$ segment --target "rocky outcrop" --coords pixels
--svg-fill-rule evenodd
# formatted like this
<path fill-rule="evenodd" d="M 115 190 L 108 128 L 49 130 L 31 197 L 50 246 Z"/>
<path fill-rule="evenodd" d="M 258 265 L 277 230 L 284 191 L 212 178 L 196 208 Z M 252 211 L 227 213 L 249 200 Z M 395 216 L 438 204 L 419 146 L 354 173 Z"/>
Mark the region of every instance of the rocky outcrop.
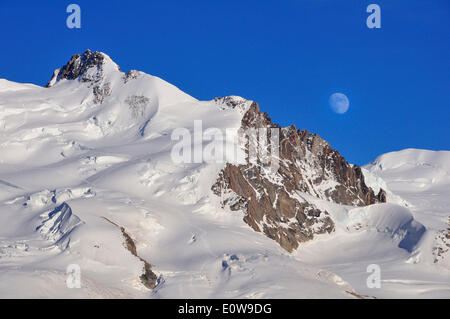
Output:
<path fill-rule="evenodd" d="M 434 259 L 434 263 L 443 263 L 449 258 L 450 254 L 450 217 L 448 217 L 448 219 L 447 224 L 448 224 L 447 228 L 442 230 L 438 232 L 437 233 L 435 237 L 435 244 L 432 250 L 433 255 Z"/>
<path fill-rule="evenodd" d="M 67 64 L 60 69 L 58 76 L 58 80 L 63 79 L 74 80 L 81 76 L 81 80 L 86 81 L 90 79 L 85 77 L 88 69 L 95 67 L 101 73 L 101 66 L 104 61 L 104 57 L 101 53 L 97 52 L 93 52 L 90 50 L 88 50 L 81 55 L 77 54 L 73 55 Z"/>
<path fill-rule="evenodd" d="M 221 203 L 234 211 L 241 211 L 245 213 L 244 221 L 254 229 L 277 241 L 285 249 L 290 252 L 297 248 L 300 243 L 313 239 L 316 234 L 331 233 L 334 229 L 334 224 L 327 211 L 321 210 L 308 200 L 306 194 L 345 205 L 362 206 L 386 201 L 386 195 L 382 188 L 376 196 L 372 189 L 366 186 L 360 167 L 350 164 L 322 138 L 305 130 L 298 130 L 293 126 L 283 128 L 273 123 L 266 113 L 261 112 L 257 103 L 252 102 L 245 113 L 241 123 L 241 133 L 248 135 L 249 130 L 261 132 L 256 140 L 251 138 L 244 139 L 243 147 L 248 156 L 250 149 L 264 149 L 263 154 L 267 154 L 267 158 L 258 157 L 252 161 L 248 159 L 245 164 L 227 163 L 212 188 L 213 192 L 221 198 Z M 242 105 L 242 101 L 228 98 L 222 98 L 215 101 L 233 108 Z M 277 153 L 273 151 L 274 136 L 279 145 Z M 278 162 L 274 171 L 273 161 Z"/>
<path fill-rule="evenodd" d="M 90 50 L 88 50 L 81 55 L 79 54 L 74 54 L 70 59 L 67 64 L 62 67 L 62 68 L 55 71 L 51 80 L 45 87 L 51 87 L 53 83 L 63 79 L 72 80 L 78 79 L 83 82 L 92 81 L 92 75 L 88 75 L 88 70 L 92 68 L 96 69 L 95 75 L 101 76 L 102 70 L 102 66 L 105 57 L 102 53 L 98 52 L 93 52 Z"/>
<path fill-rule="evenodd" d="M 50 82 L 47 83 L 46 87 L 48 88 L 53 86 L 57 82 L 63 79 L 70 80 L 77 80 L 88 84 L 88 87 L 92 88 L 93 98 L 94 103 L 99 104 L 103 103 L 104 98 L 112 94 L 110 82 L 103 82 L 104 72 L 104 65 L 106 62 L 107 56 L 100 52 L 92 52 L 90 49 L 81 54 L 76 54 L 71 57 L 68 63 L 61 68 L 55 71 Z M 118 66 L 114 66 L 118 69 Z"/>
<path fill-rule="evenodd" d="M 124 84 L 128 83 L 131 79 L 132 80 L 136 79 L 145 74 L 145 73 L 135 70 L 131 70 L 124 74 L 123 78 Z"/>
<path fill-rule="evenodd" d="M 56 207 L 48 213 L 43 215 L 44 219 L 35 229 L 47 240 L 53 243 L 58 246 L 63 250 L 67 249 L 70 244 L 70 236 L 73 231 L 78 227 L 84 224 L 84 222 L 80 220 L 80 218 L 73 213 L 71 208 L 65 201 L 62 204 Z"/>

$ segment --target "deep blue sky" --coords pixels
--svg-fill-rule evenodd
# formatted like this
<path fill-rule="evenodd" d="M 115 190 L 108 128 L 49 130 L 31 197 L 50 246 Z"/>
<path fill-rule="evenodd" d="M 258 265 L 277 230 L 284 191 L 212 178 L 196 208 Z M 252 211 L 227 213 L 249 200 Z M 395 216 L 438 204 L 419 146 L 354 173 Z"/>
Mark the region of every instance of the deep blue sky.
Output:
<path fill-rule="evenodd" d="M 45 85 L 54 70 L 66 63 L 72 54 L 90 49 L 106 52 L 124 70 L 137 69 L 163 78 L 196 98 L 205 100 L 232 94 L 255 100 L 279 124 L 285 126 L 292 124 L 319 134 L 351 162 L 363 165 L 381 153 L 411 147 L 450 151 L 450 0 L 342 0 L 236 1 L 232 0 L 184 1 L 79 1 L 23 1 L 1 0 L 0 5 L 1 48 L 0 53 L 0 78 Z M 343 92 L 350 100 L 350 110 L 343 115 L 332 113 L 327 99 L 333 92 Z M 82 28 L 78 30 L 66 28 L 66 6 L 71 3 L 80 4 L 82 11 Z M 366 24 L 366 6 L 375 2 L 381 6 L 382 29 L 367 29 Z"/>

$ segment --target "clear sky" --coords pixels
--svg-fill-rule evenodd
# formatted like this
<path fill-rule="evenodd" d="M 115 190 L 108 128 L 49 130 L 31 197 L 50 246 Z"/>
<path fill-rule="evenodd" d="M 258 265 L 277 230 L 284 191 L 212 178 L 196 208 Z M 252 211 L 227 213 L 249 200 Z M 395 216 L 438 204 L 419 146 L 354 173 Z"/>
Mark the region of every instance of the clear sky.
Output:
<path fill-rule="evenodd" d="M 450 150 L 450 0 L 293 0 L 265 1 L 261 0 L 119 1 L 61 1 L 22 1 L 0 0 L 1 49 L 0 54 L 0 78 L 43 85 L 50 79 L 53 70 L 65 64 L 73 53 L 83 53 L 87 48 L 105 52 L 125 71 L 137 69 L 162 78 L 198 99 L 208 100 L 218 96 L 237 95 L 257 101 L 276 123 L 285 126 L 292 124 L 319 134 L 352 163 L 365 164 L 381 153 L 412 147 L 439 150 Z M 345 93 L 351 106 L 345 114 L 334 113 L 328 103 L 330 95 L 336 92 Z M 81 29 L 69 29 L 66 25 L 66 8 L 71 2 L 81 6 Z M 381 7 L 381 29 L 369 29 L 366 25 L 366 7 L 373 2 Z"/>

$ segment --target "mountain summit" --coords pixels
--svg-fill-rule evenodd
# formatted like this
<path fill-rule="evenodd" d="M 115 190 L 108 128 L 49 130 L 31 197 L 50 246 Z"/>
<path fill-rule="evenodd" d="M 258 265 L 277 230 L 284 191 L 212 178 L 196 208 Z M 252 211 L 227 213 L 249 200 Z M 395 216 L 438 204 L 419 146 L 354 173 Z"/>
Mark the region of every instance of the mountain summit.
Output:
<path fill-rule="evenodd" d="M 57 70 L 46 88 L 0 80 L 0 253 L 0 297 L 117 298 L 131 297 L 168 298 L 302 298 L 321 297 L 336 298 L 409 296 L 420 293 L 427 296 L 448 295 L 450 290 L 445 273 L 449 262 L 448 199 L 448 153 L 409 151 L 387 154 L 364 168 L 349 163 L 321 137 L 293 126 L 280 127 L 253 101 L 237 96 L 220 97 L 201 102 L 160 78 L 134 70 L 124 73 L 105 53 L 89 51 L 72 56 L 66 65 Z M 367 265 L 379 265 L 383 270 L 383 289 L 370 289 L 367 285 Z M 81 271 L 81 289 L 66 289 L 68 266 Z M 245 161 L 234 161 L 233 152 L 245 155 Z"/>

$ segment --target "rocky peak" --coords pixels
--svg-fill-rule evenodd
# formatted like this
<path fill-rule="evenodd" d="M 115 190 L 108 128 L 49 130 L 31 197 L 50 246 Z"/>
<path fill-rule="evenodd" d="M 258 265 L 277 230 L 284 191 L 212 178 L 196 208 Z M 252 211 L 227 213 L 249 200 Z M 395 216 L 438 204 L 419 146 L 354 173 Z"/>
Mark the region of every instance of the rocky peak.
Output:
<path fill-rule="evenodd" d="M 251 104 L 252 106 L 252 101 L 250 101 L 238 96 L 229 96 L 225 97 L 216 97 L 213 101 L 222 109 L 236 109 L 242 114 L 246 113 L 246 112 Z"/>
<path fill-rule="evenodd" d="M 70 59 L 66 65 L 59 69 L 55 70 L 51 80 L 45 87 L 50 87 L 60 80 L 64 79 L 71 80 L 78 80 L 82 82 L 90 82 L 94 81 L 99 82 L 103 74 L 105 63 L 110 62 L 117 70 L 121 70 L 106 54 L 96 51 L 94 52 L 88 49 L 82 54 L 74 54 Z"/>
<path fill-rule="evenodd" d="M 59 81 L 64 79 L 69 80 L 77 80 L 86 84 L 92 91 L 92 100 L 94 104 L 101 104 L 112 92 L 111 84 L 107 78 L 106 74 L 112 70 L 116 71 L 120 71 L 120 68 L 105 54 L 101 52 L 94 52 L 89 49 L 82 54 L 76 54 L 71 57 L 68 63 L 61 68 L 54 71 L 52 78 L 46 87 L 49 88 L 56 84 Z"/>
<path fill-rule="evenodd" d="M 241 126 L 242 130 L 267 128 L 265 129 L 279 129 L 279 154 L 270 154 L 271 146 L 271 134 L 269 130 L 265 141 L 249 139 L 244 147 L 248 153 L 248 149 L 261 147 L 261 141 L 267 148 L 270 157 L 277 157 L 279 164 L 276 171 L 270 170 L 269 163 L 258 158 L 256 162 L 248 162 L 244 165 L 235 165 L 228 163 L 220 173 L 216 182 L 212 187 L 213 192 L 220 197 L 222 205 L 236 211 L 243 211 L 245 215 L 244 220 L 256 231 L 262 232 L 267 236 L 275 240 L 288 251 L 296 249 L 300 243 L 313 239 L 316 234 L 331 233 L 334 229 L 334 224 L 328 212 L 320 209 L 306 199 L 303 193 L 340 204 L 362 206 L 386 201 L 386 195 L 382 188 L 376 196 L 373 190 L 366 185 L 360 167 L 350 164 L 322 138 L 305 130 L 298 130 L 294 125 L 282 128 L 272 122 L 267 113 L 261 112 L 257 103 L 252 101 L 242 119 Z"/>

